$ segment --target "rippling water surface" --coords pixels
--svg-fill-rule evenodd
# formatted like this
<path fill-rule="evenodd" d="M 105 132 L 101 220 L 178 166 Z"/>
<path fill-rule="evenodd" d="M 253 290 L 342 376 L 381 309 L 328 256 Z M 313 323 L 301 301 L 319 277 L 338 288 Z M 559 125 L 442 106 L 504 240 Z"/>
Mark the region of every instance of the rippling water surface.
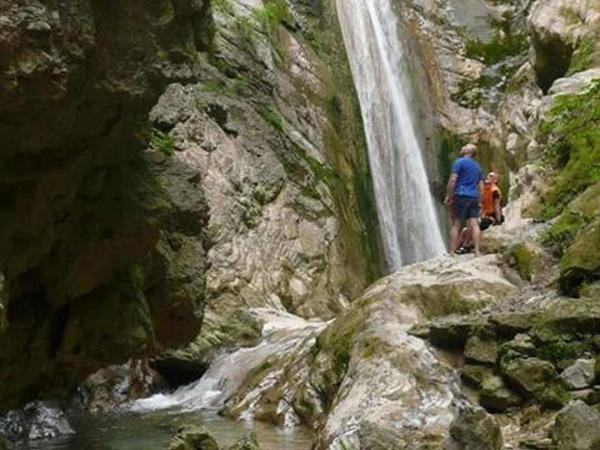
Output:
<path fill-rule="evenodd" d="M 291 430 L 260 423 L 247 424 L 221 417 L 212 413 L 169 414 L 168 412 L 139 414 L 125 414 L 103 417 L 70 417 L 71 422 L 77 434 L 68 438 L 51 441 L 39 441 L 15 447 L 19 450 L 166 450 L 169 442 L 179 426 L 186 424 L 204 425 L 222 446 L 226 447 L 232 444 L 253 429 L 256 431 L 260 444 L 264 450 L 309 450 L 311 446 L 311 433 L 302 427 Z"/>

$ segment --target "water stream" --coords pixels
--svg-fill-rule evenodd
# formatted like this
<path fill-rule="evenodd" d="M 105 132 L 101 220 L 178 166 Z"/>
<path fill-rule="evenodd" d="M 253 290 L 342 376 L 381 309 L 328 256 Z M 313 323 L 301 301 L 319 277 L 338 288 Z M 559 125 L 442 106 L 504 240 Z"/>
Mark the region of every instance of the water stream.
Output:
<path fill-rule="evenodd" d="M 391 0 L 336 0 L 338 12 L 355 84 L 358 93 L 365 128 L 381 233 L 388 269 L 393 272 L 404 265 L 430 258 L 444 253 L 445 248 L 428 180 L 421 147 L 415 125 L 415 115 L 410 102 L 412 87 L 408 68 L 407 53 L 400 38 L 400 26 L 391 4 Z"/>
<path fill-rule="evenodd" d="M 186 424 L 203 425 L 224 449 L 229 447 L 251 430 L 255 431 L 262 449 L 267 450 L 307 450 L 311 448 L 312 436 L 308 430 L 301 428 L 289 430 L 262 423 L 246 423 L 225 418 L 209 412 L 186 413 L 148 412 L 142 414 L 119 414 L 107 416 L 88 416 L 70 417 L 70 421 L 77 434 L 49 441 L 45 440 L 33 441 L 15 446 L 15 450 L 165 450 L 179 427 Z"/>
<path fill-rule="evenodd" d="M 254 347 L 239 349 L 230 353 L 224 352 L 216 358 L 202 378 L 195 382 L 171 392 L 165 392 L 124 405 L 115 415 L 72 415 L 68 418 L 76 434 L 51 441 L 33 441 L 16 446 L 16 450 L 145 450 L 166 448 L 180 425 L 193 424 L 205 426 L 223 448 L 227 448 L 252 429 L 256 431 L 259 442 L 264 450 L 308 450 L 312 444 L 312 432 L 301 426 L 279 427 L 254 421 L 250 413 L 247 420 L 234 420 L 218 415 L 227 400 L 241 388 L 249 374 L 269 361 L 273 361 L 309 347 L 314 343 L 314 339 L 328 324 L 318 319 L 306 320 L 285 312 L 266 308 L 255 308 L 247 312 L 263 323 L 261 342 Z"/>

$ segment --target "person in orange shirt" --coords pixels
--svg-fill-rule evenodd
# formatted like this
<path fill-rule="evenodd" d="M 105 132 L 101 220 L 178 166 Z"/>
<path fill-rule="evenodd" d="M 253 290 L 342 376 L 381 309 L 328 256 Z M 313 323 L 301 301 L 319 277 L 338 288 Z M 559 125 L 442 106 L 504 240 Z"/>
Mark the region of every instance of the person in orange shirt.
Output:
<path fill-rule="evenodd" d="M 498 185 L 500 177 L 496 172 L 490 172 L 487 176 L 484 185 L 481 212 L 479 223 L 479 227 L 482 232 L 493 225 L 501 225 L 504 221 L 504 217 L 502 214 L 502 194 Z M 460 245 L 456 253 L 468 253 L 471 248 L 471 234 L 469 229 L 466 227 L 461 230 L 460 239 Z"/>

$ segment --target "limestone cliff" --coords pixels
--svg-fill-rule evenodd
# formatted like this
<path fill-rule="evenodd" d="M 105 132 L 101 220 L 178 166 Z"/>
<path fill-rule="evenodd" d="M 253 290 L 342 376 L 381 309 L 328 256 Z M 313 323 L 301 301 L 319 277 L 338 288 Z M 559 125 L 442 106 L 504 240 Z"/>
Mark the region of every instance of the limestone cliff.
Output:
<path fill-rule="evenodd" d="M 0 239 L 0 403 L 3 408 L 61 387 L 99 367 L 179 346 L 197 336 L 206 299 L 215 321 L 244 305 L 273 305 L 306 315 L 330 315 L 378 272 L 374 226 L 369 220 L 371 198 L 360 119 L 330 3 L 213 1 L 63 1 L 0 1 L 0 134 L 3 144 L 0 169 L 2 235 Z"/>

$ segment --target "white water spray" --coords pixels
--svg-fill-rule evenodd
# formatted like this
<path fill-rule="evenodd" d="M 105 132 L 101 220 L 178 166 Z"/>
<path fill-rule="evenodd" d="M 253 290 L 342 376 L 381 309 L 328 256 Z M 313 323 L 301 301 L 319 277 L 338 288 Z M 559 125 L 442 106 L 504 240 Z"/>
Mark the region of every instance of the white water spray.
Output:
<path fill-rule="evenodd" d="M 360 102 L 369 151 L 369 158 L 375 192 L 379 221 L 388 269 L 393 272 L 404 265 L 430 258 L 445 253 L 445 247 L 430 190 L 422 154 L 414 123 L 415 119 L 409 99 L 412 91 L 411 81 L 408 72 L 406 51 L 399 37 L 399 24 L 391 5 L 391 0 L 336 0 L 338 12 L 355 84 Z"/>
<path fill-rule="evenodd" d="M 259 345 L 249 348 L 242 348 L 230 354 L 223 354 L 214 361 L 201 379 L 178 389 L 174 392 L 157 394 L 145 399 L 138 400 L 126 406 L 127 411 L 144 412 L 162 410 L 171 410 L 176 412 L 205 410 L 220 411 L 227 400 L 241 387 L 251 371 L 263 365 L 269 358 L 282 357 L 310 344 L 310 339 L 316 337 L 328 323 L 317 320 L 308 321 L 296 316 L 284 312 L 262 308 L 247 311 L 263 323 L 263 338 Z"/>

